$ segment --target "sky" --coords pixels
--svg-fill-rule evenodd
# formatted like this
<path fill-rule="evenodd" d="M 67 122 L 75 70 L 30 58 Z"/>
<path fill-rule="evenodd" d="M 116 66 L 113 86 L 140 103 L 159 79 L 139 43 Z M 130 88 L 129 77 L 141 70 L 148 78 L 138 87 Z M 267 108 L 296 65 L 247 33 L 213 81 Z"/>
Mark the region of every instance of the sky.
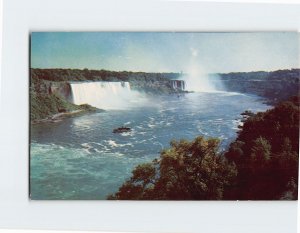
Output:
<path fill-rule="evenodd" d="M 55 68 L 102 69 L 118 71 L 168 72 L 182 72 L 186 73 L 191 65 L 199 67 L 203 72 L 212 73 L 244 72 L 265 70 L 268 71 L 283 69 L 299 68 L 299 34 L 295 32 L 270 32 L 236 33 L 205 33 L 155 32 L 33 32 L 31 35 L 31 68 Z"/>

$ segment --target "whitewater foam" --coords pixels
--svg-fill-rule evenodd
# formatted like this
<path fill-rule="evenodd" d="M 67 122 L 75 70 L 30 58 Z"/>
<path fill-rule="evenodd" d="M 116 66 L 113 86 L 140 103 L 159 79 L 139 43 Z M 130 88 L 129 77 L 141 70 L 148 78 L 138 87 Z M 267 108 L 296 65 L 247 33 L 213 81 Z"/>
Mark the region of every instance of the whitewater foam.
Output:
<path fill-rule="evenodd" d="M 70 83 L 73 97 L 73 103 L 79 105 L 83 104 L 87 104 L 91 105 L 100 109 L 125 109 L 142 104 L 146 101 L 146 98 L 136 91 L 131 90 L 129 82 L 79 82 L 75 83 Z"/>

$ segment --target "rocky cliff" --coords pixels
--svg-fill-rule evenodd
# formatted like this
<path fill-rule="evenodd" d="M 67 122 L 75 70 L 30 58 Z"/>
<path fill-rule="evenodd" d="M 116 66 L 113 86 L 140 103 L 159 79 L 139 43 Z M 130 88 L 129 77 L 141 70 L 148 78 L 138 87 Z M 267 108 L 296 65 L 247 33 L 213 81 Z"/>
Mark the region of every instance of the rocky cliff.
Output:
<path fill-rule="evenodd" d="M 299 92 L 300 69 L 293 69 L 289 70 L 281 70 L 270 72 L 258 71 L 260 72 L 241 72 L 235 73 L 219 74 L 221 80 L 226 90 L 257 95 L 263 97 L 267 98 L 268 102 L 274 104 L 286 100 L 291 96 L 298 96 Z"/>

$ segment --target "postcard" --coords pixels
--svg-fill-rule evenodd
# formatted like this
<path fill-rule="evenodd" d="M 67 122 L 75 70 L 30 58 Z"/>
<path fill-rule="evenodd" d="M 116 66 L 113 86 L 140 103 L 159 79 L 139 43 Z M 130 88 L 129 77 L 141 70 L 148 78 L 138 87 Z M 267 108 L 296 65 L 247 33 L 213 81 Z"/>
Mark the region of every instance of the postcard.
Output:
<path fill-rule="evenodd" d="M 30 199 L 35 200 L 298 200 L 299 123 L 299 34 L 295 32 L 204 33 L 200 32 L 32 32 L 31 37 L 30 68 Z"/>

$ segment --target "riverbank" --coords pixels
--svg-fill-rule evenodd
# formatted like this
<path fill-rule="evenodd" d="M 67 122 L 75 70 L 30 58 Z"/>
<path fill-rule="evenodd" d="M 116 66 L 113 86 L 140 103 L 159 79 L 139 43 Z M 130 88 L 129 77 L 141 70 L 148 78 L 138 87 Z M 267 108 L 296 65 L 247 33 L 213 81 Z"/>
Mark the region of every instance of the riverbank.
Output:
<path fill-rule="evenodd" d="M 100 109 L 94 108 L 91 106 L 89 106 L 93 109 L 80 109 L 72 111 L 67 112 L 57 113 L 45 118 L 31 121 L 31 124 L 48 123 L 54 123 L 59 122 L 66 118 L 79 116 L 85 114 L 95 112 L 104 112 L 104 110 Z"/>
<path fill-rule="evenodd" d="M 66 117 L 84 113 L 89 112 L 104 111 L 87 104 L 77 105 L 72 103 L 68 101 L 63 97 L 56 94 L 46 94 L 40 93 L 35 90 L 31 90 L 30 95 L 30 119 L 32 123 L 37 123 L 53 121 L 57 121 L 58 119 Z"/>
<path fill-rule="evenodd" d="M 58 113 L 43 119 L 38 120 L 34 120 L 30 123 L 34 124 L 45 123 L 47 122 L 54 123 L 62 121 L 64 118 L 69 117 L 76 116 L 83 113 L 85 111 L 83 110 L 73 110 L 75 111 L 60 113 Z"/>

